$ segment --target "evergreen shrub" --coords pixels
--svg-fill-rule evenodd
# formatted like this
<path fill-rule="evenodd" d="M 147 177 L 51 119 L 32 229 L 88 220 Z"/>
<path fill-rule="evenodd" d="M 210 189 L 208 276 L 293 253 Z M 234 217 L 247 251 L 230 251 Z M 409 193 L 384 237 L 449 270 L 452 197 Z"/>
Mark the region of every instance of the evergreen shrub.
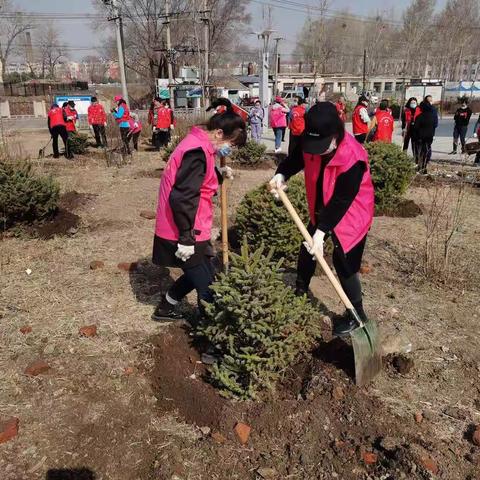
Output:
<path fill-rule="evenodd" d="M 89 141 L 87 135 L 76 132 L 71 132 L 73 133 L 69 133 L 68 139 L 68 143 L 71 153 L 80 155 L 86 153 Z"/>
<path fill-rule="evenodd" d="M 286 367 L 293 364 L 298 357 L 309 350 L 319 336 L 319 314 L 309 302 L 307 296 L 299 297 L 282 281 L 281 262 L 272 261 L 272 251 L 265 255 L 263 246 L 252 253 L 244 242 L 240 255 L 231 254 L 229 274 L 222 273 L 211 287 L 214 295 L 213 303 L 205 304 L 206 312 L 205 320 L 199 325 L 197 333 L 208 340 L 220 353 L 221 357 L 212 367 L 210 374 L 212 383 L 218 387 L 223 395 L 243 399 L 256 398 L 263 389 L 272 389 Z"/>
<path fill-rule="evenodd" d="M 38 176 L 33 173 L 29 164 L 20 164 L 16 165 L 4 162 L 0 162 L 0 228 L 7 228 L 18 222 L 30 222 L 36 220 L 42 220 L 54 214 L 58 207 L 60 189 L 58 184 L 54 181 L 52 177 Z"/>
<path fill-rule="evenodd" d="M 252 140 L 248 140 L 244 146 L 234 149 L 231 156 L 231 160 L 239 164 L 239 165 L 253 167 L 261 163 L 264 159 L 267 148 L 266 145 L 258 143 Z"/>

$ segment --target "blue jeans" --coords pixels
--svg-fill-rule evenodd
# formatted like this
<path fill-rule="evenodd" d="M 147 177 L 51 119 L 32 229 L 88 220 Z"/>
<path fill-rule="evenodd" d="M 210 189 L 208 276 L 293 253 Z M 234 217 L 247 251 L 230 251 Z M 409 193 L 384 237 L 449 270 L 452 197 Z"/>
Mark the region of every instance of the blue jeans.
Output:
<path fill-rule="evenodd" d="M 285 127 L 275 127 L 273 128 L 275 139 L 275 149 L 279 149 L 281 146 L 283 133 L 285 129 Z"/>

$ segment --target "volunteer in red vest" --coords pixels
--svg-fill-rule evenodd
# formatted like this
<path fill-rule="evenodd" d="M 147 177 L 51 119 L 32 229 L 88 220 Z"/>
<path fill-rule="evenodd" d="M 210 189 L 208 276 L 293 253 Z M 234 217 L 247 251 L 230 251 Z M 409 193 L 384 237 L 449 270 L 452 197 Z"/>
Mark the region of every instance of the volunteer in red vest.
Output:
<path fill-rule="evenodd" d="M 345 129 L 344 124 L 339 117 L 335 105 L 329 102 L 320 102 L 310 108 L 306 116 L 306 125 L 300 152 L 286 158 L 280 164 L 270 184 L 275 195 L 275 189 L 285 189 L 288 179 L 304 169 L 306 191 L 310 220 L 308 229 L 313 238 L 313 247 L 302 245 L 299 255 L 297 272 L 296 291 L 297 295 L 303 295 L 307 293 L 311 279 L 315 271 L 316 263 L 312 255 L 316 252 L 323 256 L 324 241 L 331 236 L 334 245 L 333 264 L 343 288 L 362 319 L 366 318 L 362 301 L 362 292 L 359 273 L 368 232 L 372 224 L 374 211 L 374 191 L 371 178 L 367 152 Z M 346 335 L 358 326 L 355 320 L 347 314 L 333 321 L 335 335 Z"/>
<path fill-rule="evenodd" d="M 361 144 L 365 143 L 369 129 L 370 119 L 367 108 L 369 103 L 367 98 L 363 95 L 361 95 L 355 108 L 352 115 L 352 124 L 353 134 L 356 140 Z"/>
<path fill-rule="evenodd" d="M 243 119 L 233 112 L 232 106 L 229 100 L 220 98 L 214 101 L 213 106 L 224 104 L 228 109 L 223 113 L 215 113 L 204 125 L 194 126 L 172 153 L 164 171 L 160 184 L 153 252 L 153 263 L 169 267 L 180 267 L 184 273 L 167 291 L 152 315 L 152 319 L 158 321 L 171 321 L 183 318 L 176 307 L 183 298 L 195 288 L 200 309 L 202 300 L 208 302 L 212 300 L 210 286 L 214 278 L 214 268 L 212 264 L 213 252 L 211 241 L 211 232 L 214 214 L 213 198 L 217 191 L 222 180 L 222 175 L 231 177 L 231 170 L 227 166 L 221 171 L 215 167 L 216 157 L 230 156 L 233 146 L 240 146 L 245 144 L 247 137 L 246 125 Z"/>
<path fill-rule="evenodd" d="M 129 122 L 130 118 L 130 112 L 127 103 L 120 95 L 114 96 L 114 100 L 117 105 L 118 106 L 112 109 L 112 113 L 119 127 L 121 136 L 123 143 L 123 152 L 129 155 L 131 154 L 129 144 L 129 140 L 128 136 L 130 128 Z"/>
<path fill-rule="evenodd" d="M 339 116 L 341 120 L 345 123 L 347 118 L 346 115 L 346 105 L 345 98 L 341 95 L 335 105 Z"/>
<path fill-rule="evenodd" d="M 402 128 L 402 136 L 404 140 L 403 145 L 403 150 L 407 152 L 409 145 L 411 139 L 412 141 L 412 149 L 415 157 L 415 151 L 414 149 L 416 144 L 415 140 L 412 136 L 414 132 L 414 127 L 415 121 L 418 116 L 421 112 L 421 110 L 418 104 L 417 98 L 411 97 L 407 102 L 404 108 L 401 116 Z"/>
<path fill-rule="evenodd" d="M 375 133 L 372 140 L 385 143 L 392 143 L 392 139 L 394 128 L 394 120 L 390 110 L 388 107 L 388 100 L 382 100 L 374 116 L 372 124 L 372 128 L 376 127 Z"/>
<path fill-rule="evenodd" d="M 288 153 L 290 156 L 294 150 L 299 146 L 301 137 L 305 128 L 305 115 L 307 110 L 306 105 L 302 97 L 296 97 L 296 104 L 290 110 L 288 117 L 288 124 L 290 131 Z"/>
<path fill-rule="evenodd" d="M 95 96 L 92 96 L 91 100 L 91 104 L 88 108 L 88 122 L 93 134 L 94 134 L 97 148 L 103 148 L 107 147 L 106 131 L 105 128 L 107 124 L 107 118 L 106 113 L 103 107 Z"/>
<path fill-rule="evenodd" d="M 48 113 L 48 126 L 52 139 L 53 153 L 54 158 L 59 158 L 58 139 L 59 135 L 61 137 L 64 144 L 65 156 L 67 159 L 73 158 L 73 155 L 70 156 L 68 146 L 68 134 L 66 129 L 64 116 L 64 112 L 62 108 L 54 103 Z"/>
<path fill-rule="evenodd" d="M 72 133 L 76 132 L 76 122 L 78 118 L 78 114 L 76 110 L 74 101 L 71 100 L 63 104 L 66 120 L 66 129 L 68 133 Z"/>
<path fill-rule="evenodd" d="M 142 130 L 142 124 L 139 120 L 138 116 L 136 113 L 132 113 L 129 122 L 129 134 L 128 136 L 129 142 L 131 138 L 132 139 L 133 145 L 135 151 L 138 151 L 138 140 Z"/>
<path fill-rule="evenodd" d="M 157 151 L 162 147 L 167 146 L 170 141 L 171 136 L 171 132 L 174 128 L 174 118 L 173 111 L 169 107 L 166 100 L 161 100 L 163 101 L 158 102 L 156 107 L 154 111 L 154 125 L 155 143 L 155 147 Z"/>
<path fill-rule="evenodd" d="M 273 130 L 275 137 L 275 153 L 281 152 L 281 146 L 287 125 L 287 115 L 289 111 L 288 107 L 286 107 L 282 98 L 277 95 L 274 102 L 270 107 L 269 117 L 270 125 Z"/>

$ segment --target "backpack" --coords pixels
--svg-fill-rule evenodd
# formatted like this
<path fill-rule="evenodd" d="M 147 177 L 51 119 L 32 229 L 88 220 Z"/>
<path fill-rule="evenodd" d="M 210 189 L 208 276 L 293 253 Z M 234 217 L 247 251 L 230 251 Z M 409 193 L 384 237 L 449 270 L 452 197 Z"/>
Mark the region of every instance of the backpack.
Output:
<path fill-rule="evenodd" d="M 291 111 L 291 117 L 289 125 L 292 135 L 298 136 L 302 134 L 305 128 L 305 108 L 302 106 L 294 106 Z"/>

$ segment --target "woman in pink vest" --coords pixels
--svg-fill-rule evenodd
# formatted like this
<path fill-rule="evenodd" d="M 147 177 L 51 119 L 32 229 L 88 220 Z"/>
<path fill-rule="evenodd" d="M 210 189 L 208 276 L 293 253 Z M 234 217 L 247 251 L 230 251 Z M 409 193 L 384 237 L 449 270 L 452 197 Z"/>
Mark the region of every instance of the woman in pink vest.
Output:
<path fill-rule="evenodd" d="M 183 318 L 175 307 L 192 289 L 197 291 L 199 308 L 202 300 L 211 301 L 210 286 L 214 277 L 214 269 L 212 264 L 213 250 L 211 242 L 211 231 L 214 213 L 213 208 L 213 198 L 222 180 L 222 175 L 231 176 L 231 171 L 228 166 L 221 171 L 215 167 L 216 157 L 230 155 L 232 147 L 244 145 L 247 138 L 246 125 L 242 118 L 233 112 L 231 103 L 226 99 L 219 99 L 212 103 L 226 105 L 226 112 L 216 113 L 205 124 L 193 127 L 189 133 L 179 144 L 172 154 L 165 168 L 160 184 L 153 251 L 153 263 L 169 267 L 180 267 L 184 273 L 165 294 L 152 315 L 152 319 L 159 321 L 171 321 Z"/>
<path fill-rule="evenodd" d="M 289 109 L 284 105 L 282 97 L 276 96 L 274 102 L 270 108 L 269 117 L 270 125 L 273 130 L 275 138 L 275 153 L 281 152 L 281 144 L 284 139 L 285 132 L 287 125 L 287 114 L 289 113 Z"/>
<path fill-rule="evenodd" d="M 330 236 L 334 244 L 333 263 L 340 281 L 347 295 L 362 318 L 366 318 L 362 302 L 362 291 L 358 273 L 360 268 L 367 235 L 372 223 L 374 211 L 374 191 L 370 173 L 367 151 L 345 129 L 334 104 L 327 102 L 320 102 L 313 106 L 306 115 L 306 125 L 300 148 L 282 161 L 270 183 L 276 189 L 286 188 L 286 181 L 292 176 L 304 169 L 305 182 L 310 218 L 308 229 L 314 240 L 312 248 L 302 244 L 299 255 L 297 272 L 296 291 L 298 295 L 306 294 L 316 267 L 313 252 L 319 252 L 322 256 L 324 240 Z M 349 334 L 357 325 L 354 319 L 346 315 L 334 320 L 334 334 L 339 336 Z"/>

